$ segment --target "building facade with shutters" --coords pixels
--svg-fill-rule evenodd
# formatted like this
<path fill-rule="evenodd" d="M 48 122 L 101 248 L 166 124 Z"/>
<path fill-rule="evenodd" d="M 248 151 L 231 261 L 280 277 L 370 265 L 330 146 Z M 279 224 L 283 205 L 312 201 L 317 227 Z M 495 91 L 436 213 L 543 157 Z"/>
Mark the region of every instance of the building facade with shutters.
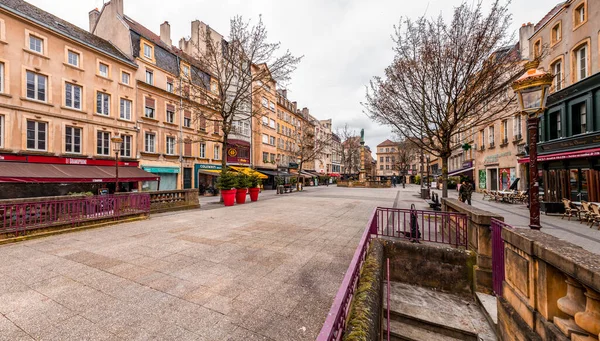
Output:
<path fill-rule="evenodd" d="M 172 45 L 169 22 L 165 22 L 160 26 L 160 36 L 123 13 L 123 0 L 114 0 L 105 4 L 101 10 L 90 11 L 90 31 L 95 34 L 112 42 L 139 66 L 131 75 L 120 71 L 118 77 L 130 79 L 132 87 L 137 88 L 136 126 L 137 132 L 135 140 L 138 152 L 136 156 L 139 160 L 142 168 L 160 177 L 160 183 L 147 182 L 143 184 L 142 190 L 160 190 L 214 187 L 221 161 L 225 156 L 222 149 L 220 127 L 210 110 L 190 101 L 199 101 L 198 91 L 210 91 L 213 80 L 209 74 L 203 71 L 189 54 Z"/>
<path fill-rule="evenodd" d="M 398 175 L 400 173 L 396 169 L 396 164 L 397 152 L 398 144 L 388 139 L 376 146 L 376 171 L 377 176 L 383 176 L 390 177 L 394 175 Z"/>
<path fill-rule="evenodd" d="M 139 68 L 131 59 L 109 42 L 21 0 L 7 0 L 0 3 L 0 169 L 0 184 L 2 197 L 25 197 L 66 194 L 72 192 L 115 191 L 115 150 L 111 143 L 111 137 L 120 136 L 125 140 L 120 149 L 120 190 L 140 190 L 139 181 L 156 182 L 157 176 L 139 170 L 136 159 L 140 146 L 136 144 L 138 111 L 142 104 L 137 96 L 134 76 Z"/>

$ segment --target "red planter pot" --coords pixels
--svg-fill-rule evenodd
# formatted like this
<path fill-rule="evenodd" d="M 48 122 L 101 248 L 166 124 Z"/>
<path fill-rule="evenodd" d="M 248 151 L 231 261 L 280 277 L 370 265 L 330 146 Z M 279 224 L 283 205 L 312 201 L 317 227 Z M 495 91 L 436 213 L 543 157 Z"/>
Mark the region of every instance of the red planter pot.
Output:
<path fill-rule="evenodd" d="M 249 188 L 250 198 L 252 202 L 257 201 L 259 196 L 260 188 L 256 187 L 257 188 Z"/>
<path fill-rule="evenodd" d="M 236 200 L 237 204 L 244 204 L 245 202 L 248 189 L 246 188 L 242 188 L 244 189 L 237 189 L 236 196 Z"/>
<path fill-rule="evenodd" d="M 234 189 L 230 189 L 232 190 L 221 190 L 221 193 L 223 200 L 225 206 L 233 206 L 235 201 L 236 194 L 236 190 Z"/>

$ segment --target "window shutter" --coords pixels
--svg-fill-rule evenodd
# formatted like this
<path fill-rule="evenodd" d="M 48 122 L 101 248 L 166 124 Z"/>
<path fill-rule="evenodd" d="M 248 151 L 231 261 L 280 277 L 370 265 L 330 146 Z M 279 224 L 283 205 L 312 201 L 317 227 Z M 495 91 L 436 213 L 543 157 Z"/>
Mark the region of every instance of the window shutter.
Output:
<path fill-rule="evenodd" d="M 189 110 L 185 110 L 184 113 L 184 117 L 187 118 L 191 118 L 191 112 Z"/>
<path fill-rule="evenodd" d="M 166 110 L 168 111 L 175 112 L 175 106 L 171 104 L 167 104 L 166 106 Z"/>
<path fill-rule="evenodd" d="M 151 108 L 155 109 L 155 100 L 151 98 L 146 98 L 145 101 L 145 106 Z"/>
<path fill-rule="evenodd" d="M 184 150 L 184 155 L 187 156 L 191 156 L 192 152 L 192 144 L 190 139 L 186 139 L 185 141 Z"/>

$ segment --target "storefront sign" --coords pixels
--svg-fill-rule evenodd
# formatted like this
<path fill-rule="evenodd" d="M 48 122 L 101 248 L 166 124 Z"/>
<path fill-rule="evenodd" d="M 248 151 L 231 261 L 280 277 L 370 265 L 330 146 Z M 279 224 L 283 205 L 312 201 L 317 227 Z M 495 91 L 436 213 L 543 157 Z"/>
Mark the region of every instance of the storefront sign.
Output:
<path fill-rule="evenodd" d="M 479 170 L 479 188 L 481 189 L 485 189 L 486 187 L 486 170 Z"/>
<path fill-rule="evenodd" d="M 115 160 L 101 160 L 82 158 L 54 157 L 56 156 L 25 155 L 18 155 L 2 154 L 0 157 L 0 161 L 11 161 L 32 163 L 53 164 L 83 165 L 98 166 L 115 166 Z M 137 161 L 129 162 L 119 161 L 119 167 L 137 167 L 139 163 Z"/>
<path fill-rule="evenodd" d="M 227 162 L 235 164 L 250 164 L 250 145 L 248 142 L 240 140 L 230 140 L 228 143 L 226 155 L 227 155 Z"/>
<path fill-rule="evenodd" d="M 216 170 L 221 170 L 222 168 L 222 166 L 221 165 L 213 164 L 197 164 L 194 166 L 198 169 Z"/>
<path fill-rule="evenodd" d="M 596 132 L 597 133 L 588 134 L 585 136 L 572 139 L 561 139 L 561 141 L 544 143 L 539 145 L 539 148 L 542 152 L 557 151 L 568 149 L 573 149 L 577 147 L 584 146 L 587 148 L 592 148 L 596 145 L 600 145 L 600 133 Z"/>
<path fill-rule="evenodd" d="M 180 172 L 179 168 L 169 167 L 159 167 L 149 166 L 151 167 L 142 166 L 142 169 L 148 172 L 153 173 L 173 174 L 178 173 Z"/>
<path fill-rule="evenodd" d="M 473 167 L 473 161 L 471 160 L 472 161 L 467 161 L 463 162 L 462 167 L 463 168 L 469 168 Z"/>
<path fill-rule="evenodd" d="M 486 156 L 484 160 L 484 164 L 493 163 L 497 163 L 499 160 L 499 158 L 507 156 L 511 156 L 511 152 L 509 151 L 507 152 L 501 153 L 488 156 Z"/>

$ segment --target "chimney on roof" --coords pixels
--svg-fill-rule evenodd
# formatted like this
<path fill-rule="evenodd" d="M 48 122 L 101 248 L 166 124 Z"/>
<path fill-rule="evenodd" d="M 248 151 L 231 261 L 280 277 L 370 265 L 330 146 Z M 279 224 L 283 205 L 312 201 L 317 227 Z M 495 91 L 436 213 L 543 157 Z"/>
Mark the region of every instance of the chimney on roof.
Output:
<path fill-rule="evenodd" d="M 303 108 L 302 109 L 302 115 L 307 118 L 308 118 L 309 113 L 309 109 L 305 107 Z"/>
<path fill-rule="evenodd" d="M 100 15 L 98 8 L 95 8 L 95 9 L 89 12 L 89 32 L 92 34 Z"/>
<path fill-rule="evenodd" d="M 287 89 L 283 89 L 282 91 L 281 89 L 281 93 L 283 97 L 287 99 Z"/>
<path fill-rule="evenodd" d="M 164 43 L 170 48 L 172 45 L 171 34 L 170 29 L 170 25 L 167 20 L 164 23 L 160 25 L 160 40 Z"/>
<path fill-rule="evenodd" d="M 534 31 L 534 24 L 528 23 L 519 28 L 519 42 L 521 58 L 523 60 L 529 59 L 530 53 L 529 39 L 533 35 Z"/>
<path fill-rule="evenodd" d="M 124 16 L 124 0 L 111 0 L 111 3 L 113 7 L 114 5 L 114 10 L 116 14 L 122 17 Z"/>
<path fill-rule="evenodd" d="M 297 102 L 295 101 L 293 102 L 292 103 L 293 111 L 296 112 L 298 111 L 297 106 Z"/>

